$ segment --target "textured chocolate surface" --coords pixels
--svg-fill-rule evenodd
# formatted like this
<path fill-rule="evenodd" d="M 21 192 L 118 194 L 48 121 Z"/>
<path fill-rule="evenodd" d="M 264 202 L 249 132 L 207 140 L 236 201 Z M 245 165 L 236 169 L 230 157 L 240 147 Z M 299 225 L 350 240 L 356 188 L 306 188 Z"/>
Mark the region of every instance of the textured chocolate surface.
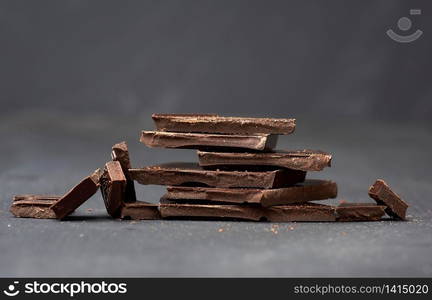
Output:
<path fill-rule="evenodd" d="M 377 203 L 377 204 L 386 206 L 385 210 L 387 214 L 395 218 L 405 220 L 406 218 L 406 211 L 409 205 L 401 199 L 400 196 L 393 192 L 384 180 L 378 179 L 369 189 L 369 196 L 373 198 Z"/>
<path fill-rule="evenodd" d="M 283 169 L 279 170 L 256 172 L 223 171 L 211 170 L 205 170 L 195 163 L 168 163 L 159 165 L 146 167 L 141 169 L 130 169 L 129 171 L 133 179 L 142 184 L 171 185 L 203 185 L 215 187 L 245 187 L 268 188 L 286 187 L 299 182 L 304 182 L 306 172 L 300 171 Z"/>
<path fill-rule="evenodd" d="M 128 171 L 131 167 L 130 158 L 128 148 L 126 142 L 121 142 L 112 146 L 112 151 L 111 155 L 113 160 L 119 162 L 122 168 L 124 174 L 127 180 L 126 186 L 125 197 L 124 202 L 132 202 L 136 201 L 136 194 L 135 190 L 134 183 Z"/>
<path fill-rule="evenodd" d="M 271 134 L 289 134 L 293 132 L 295 128 L 295 119 L 269 118 L 253 118 L 231 117 L 223 117 L 215 115 L 205 116 L 207 115 L 191 115 L 161 114 L 153 114 L 152 117 L 158 130 L 162 131 L 181 132 L 217 133 L 236 134 L 247 134 L 247 135 L 260 133 Z"/>
<path fill-rule="evenodd" d="M 51 195 L 39 195 L 27 194 L 25 195 L 18 195 L 14 196 L 13 201 L 10 208 L 10 212 L 16 217 L 29 218 L 48 219 L 52 219 L 56 218 L 54 211 L 49 207 L 61 198 L 61 196 Z"/>
<path fill-rule="evenodd" d="M 384 216 L 386 207 L 381 205 L 377 205 L 374 203 L 342 203 L 336 207 L 337 221 L 378 221 Z"/>
<path fill-rule="evenodd" d="M 153 113 L 152 116 L 153 119 L 162 119 L 167 118 L 165 119 L 176 118 L 188 118 L 207 117 L 218 117 L 218 114 L 212 113 Z"/>
<path fill-rule="evenodd" d="M 240 165 L 273 166 L 306 171 L 321 171 L 326 167 L 330 167 L 332 156 L 329 154 L 321 151 L 305 150 L 301 150 L 299 151 L 278 151 L 262 153 L 245 153 L 237 152 L 233 153 L 227 152 L 214 152 L 198 151 L 199 163 L 202 166 L 213 166 L 236 165 Z"/>
<path fill-rule="evenodd" d="M 58 200 L 63 196 L 59 195 L 46 195 L 40 194 L 42 195 L 36 194 L 22 194 L 18 195 L 14 195 L 13 198 L 13 202 L 25 200 L 26 201 L 43 201 L 43 203 L 46 203 L 50 201 L 56 201 Z"/>
<path fill-rule="evenodd" d="M 331 222 L 336 221 L 335 209 L 333 206 L 308 203 L 309 204 L 277 206 L 266 208 L 265 213 L 265 217 L 268 221 L 275 222 Z"/>
<path fill-rule="evenodd" d="M 161 214 L 163 218 L 199 218 L 222 219 L 226 218 L 247 220 L 254 221 L 260 221 L 264 220 L 272 222 L 309 222 L 360 221 L 379 221 L 385 213 L 384 211 L 385 207 L 369 203 L 345 203 L 336 207 L 334 206 L 310 203 L 306 204 L 275 206 L 267 208 L 249 204 L 237 205 L 214 205 L 192 204 L 176 204 L 165 202 L 160 205 Z"/>
<path fill-rule="evenodd" d="M 99 187 L 99 183 L 101 178 L 102 172 L 100 169 L 97 169 L 89 176 L 85 178 L 77 185 L 70 190 L 51 206 L 51 208 L 55 213 L 58 219 L 62 219 L 70 214 L 77 208 L 95 194 Z"/>
<path fill-rule="evenodd" d="M 238 135 L 216 134 L 194 133 L 164 132 L 162 131 L 142 131 L 140 141 L 149 147 L 176 148 L 198 149 L 209 148 L 221 149 L 230 148 L 236 148 L 256 150 L 271 150 L 276 146 L 278 137 L 277 135 L 262 134 L 258 135 Z"/>
<path fill-rule="evenodd" d="M 187 200 L 192 203 L 199 201 L 221 202 L 242 204 L 243 203 L 252 203 L 259 204 L 263 206 L 270 206 L 281 205 L 333 198 L 337 197 L 337 183 L 325 180 L 307 180 L 303 183 L 299 183 L 291 187 L 272 189 L 235 188 L 221 188 L 197 187 L 171 186 L 167 187 L 167 192 L 164 197 L 171 200 Z"/>
<path fill-rule="evenodd" d="M 121 165 L 118 161 L 113 161 L 106 163 L 103 175 L 101 179 L 101 191 L 107 212 L 113 217 L 117 217 L 120 213 L 120 209 L 123 204 L 126 195 L 125 191 L 126 187 L 126 178 L 123 173 Z"/>
<path fill-rule="evenodd" d="M 132 203 L 125 203 L 121 208 L 121 212 L 120 216 L 122 219 L 143 220 L 155 220 L 161 218 L 158 206 L 158 204 L 154 204 L 141 201 L 137 201 Z"/>
<path fill-rule="evenodd" d="M 331 206 L 321 205 L 315 204 L 301 205 L 281 206 L 266 208 L 254 205 L 210 205 L 188 204 L 161 204 L 160 207 L 161 216 L 164 218 L 194 218 L 237 219 L 255 221 L 288 222 L 292 222 L 296 221 L 303 222 L 315 222 L 336 221 L 335 209 Z"/>
<path fill-rule="evenodd" d="M 263 217 L 263 213 L 260 208 L 248 205 L 216 205 L 182 204 L 160 204 L 160 210 L 162 218 L 218 218 L 222 219 L 226 218 L 231 219 L 238 219 L 255 221 L 259 221 Z"/>

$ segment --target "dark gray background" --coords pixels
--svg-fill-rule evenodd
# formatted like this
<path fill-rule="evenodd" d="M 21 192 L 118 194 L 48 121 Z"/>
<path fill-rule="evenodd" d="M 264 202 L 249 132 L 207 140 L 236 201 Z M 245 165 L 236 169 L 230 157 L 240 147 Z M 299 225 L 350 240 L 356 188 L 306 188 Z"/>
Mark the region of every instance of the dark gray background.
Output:
<path fill-rule="evenodd" d="M 76 1 L 0 1 L 0 150 L 0 276 L 302 276 L 432 276 L 431 174 L 432 129 L 431 40 L 431 1 L 111 1 Z M 69 221 L 15 219 L 8 211 L 12 195 L 22 193 L 63 193 L 108 159 L 111 145 L 122 140 L 128 141 L 134 167 L 174 160 L 196 160 L 194 151 L 149 149 L 138 143 L 140 129 L 152 129 L 151 112 L 212 112 L 226 115 L 292 117 L 298 118 L 295 135 L 280 137 L 280 149 L 314 148 L 334 154 L 333 167 L 310 177 L 334 179 L 339 185 L 339 199 L 368 202 L 367 189 L 376 178 L 384 178 L 410 205 L 410 222 L 349 223 L 339 224 L 279 224 L 278 233 L 274 234 L 270 223 L 157 221 L 137 222 L 112 220 L 106 217 L 100 195 L 96 195 Z M 422 16 L 412 16 L 413 28 L 424 30 L 424 36 L 410 44 L 398 44 L 384 34 L 403 16 L 409 16 L 409 8 L 422 8 Z M 141 200 L 157 202 L 164 188 L 139 186 L 138 191 Z"/>

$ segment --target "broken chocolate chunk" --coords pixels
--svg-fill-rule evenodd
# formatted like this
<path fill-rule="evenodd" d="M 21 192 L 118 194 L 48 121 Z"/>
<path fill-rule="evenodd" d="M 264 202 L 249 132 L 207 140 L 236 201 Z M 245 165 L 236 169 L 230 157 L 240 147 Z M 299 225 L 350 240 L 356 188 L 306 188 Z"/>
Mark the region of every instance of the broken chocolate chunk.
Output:
<path fill-rule="evenodd" d="M 108 214 L 114 217 L 118 217 L 121 208 L 124 202 L 126 194 L 125 192 L 126 186 L 126 178 L 123 173 L 121 165 L 118 161 L 112 161 L 107 163 L 106 163 L 102 178 L 101 179 L 101 191 Z"/>
<path fill-rule="evenodd" d="M 226 166 L 247 166 L 251 165 L 262 166 L 273 166 L 286 168 L 305 171 L 321 171 L 326 167 L 330 167 L 332 156 L 324 152 L 309 150 L 302 150 L 300 151 L 278 151 L 262 153 L 248 153 L 238 152 L 234 153 L 226 152 L 214 152 L 198 151 L 199 162 L 200 166 L 208 167 L 209 166 L 215 167 Z"/>
<path fill-rule="evenodd" d="M 17 217 L 27 218 L 50 219 L 56 219 L 56 214 L 50 207 L 57 201 L 61 198 L 61 196 L 51 195 L 37 195 L 27 194 L 25 195 L 18 195 L 14 196 L 13 201 L 10 208 L 10 212 Z"/>
<path fill-rule="evenodd" d="M 310 203 L 305 204 L 277 206 L 266 208 L 265 215 L 265 219 L 271 222 L 331 222 L 336 221 L 335 209 L 334 206 L 325 205 Z"/>
<path fill-rule="evenodd" d="M 128 171 L 131 167 L 131 165 L 128 148 L 126 142 L 116 143 L 112 148 L 112 152 L 111 156 L 114 161 L 119 161 L 122 168 L 124 174 L 127 180 L 125 193 L 126 193 L 124 201 L 127 202 L 136 202 L 136 194 L 135 190 L 134 183 Z"/>
<path fill-rule="evenodd" d="M 385 206 L 377 205 L 373 203 L 342 203 L 336 207 L 337 221 L 377 221 L 381 219 L 385 213 Z"/>
<path fill-rule="evenodd" d="M 273 189 L 234 188 L 189 187 L 183 186 L 171 186 L 167 187 L 167 192 L 164 197 L 170 200 L 180 200 L 181 203 L 187 200 L 192 203 L 200 202 L 204 201 L 220 203 L 235 203 L 239 204 L 246 203 L 253 203 L 265 206 L 285 205 L 295 203 L 299 203 L 317 200 L 322 200 L 337 197 L 337 186 L 335 182 L 323 180 L 308 180 L 290 187 Z"/>
<path fill-rule="evenodd" d="M 331 206 L 314 204 L 278 206 L 267 208 L 249 204 L 239 205 L 210 205 L 188 204 L 161 204 L 160 207 L 161 216 L 164 218 L 194 218 L 237 219 L 255 221 L 267 220 L 273 222 L 319 222 L 336 221 L 335 209 Z"/>
<path fill-rule="evenodd" d="M 406 211 L 409 205 L 401 199 L 400 196 L 393 192 L 384 180 L 378 179 L 369 189 L 369 196 L 373 198 L 377 203 L 377 204 L 386 206 L 385 210 L 388 215 L 393 217 L 397 219 L 406 220 Z"/>
<path fill-rule="evenodd" d="M 272 150 L 276 145 L 278 137 L 277 135 L 262 134 L 260 135 L 237 135 L 215 134 L 191 133 L 184 133 L 156 131 L 142 131 L 140 141 L 149 147 L 178 148 L 197 149 L 208 148 L 237 148 L 257 150 Z"/>
<path fill-rule="evenodd" d="M 23 200 L 30 201 L 44 201 L 42 202 L 47 203 L 50 201 L 55 201 L 59 200 L 62 196 L 58 195 L 50 195 L 30 194 L 21 194 L 19 195 L 15 195 L 13 196 L 13 200 L 14 202 Z"/>
<path fill-rule="evenodd" d="M 255 221 L 259 221 L 263 216 L 263 212 L 257 207 L 249 205 L 209 205 L 187 204 L 160 204 L 160 213 L 163 218 L 218 218 L 222 219 L 226 218 L 231 219 L 238 219 Z"/>
<path fill-rule="evenodd" d="M 161 218 L 160 213 L 158 208 L 159 206 L 158 204 L 154 204 L 141 201 L 137 201 L 132 203 L 125 203 L 123 207 L 121 208 L 121 212 L 120 216 L 122 219 L 143 220 L 155 220 Z"/>
<path fill-rule="evenodd" d="M 221 187 L 244 187 L 267 188 L 273 188 L 286 187 L 304 181 L 306 172 L 302 171 L 283 169 L 268 171 L 257 171 L 249 172 L 205 170 L 194 163 L 169 163 L 159 165 L 146 167 L 141 169 L 130 169 L 129 171 L 133 179 L 141 184 L 172 185 L 185 185 Z"/>
<path fill-rule="evenodd" d="M 99 183 L 101 176 L 102 172 L 99 168 L 89 176 L 83 179 L 79 184 L 74 187 L 51 206 L 51 208 L 55 213 L 58 219 L 62 219 L 70 214 L 92 196 L 95 194 L 99 187 Z"/>
<path fill-rule="evenodd" d="M 181 132 L 215 133 L 226 134 L 243 134 L 247 135 L 256 134 L 291 134 L 295 128 L 295 119 L 269 118 L 254 118 L 232 117 L 224 117 L 216 115 L 187 115 L 165 114 L 153 114 L 152 117 L 158 130 L 160 131 Z"/>

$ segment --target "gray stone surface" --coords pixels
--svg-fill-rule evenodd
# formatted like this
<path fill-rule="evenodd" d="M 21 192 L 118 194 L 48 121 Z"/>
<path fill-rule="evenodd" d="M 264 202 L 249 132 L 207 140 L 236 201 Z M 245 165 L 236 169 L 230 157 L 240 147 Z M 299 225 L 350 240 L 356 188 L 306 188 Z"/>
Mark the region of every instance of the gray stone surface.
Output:
<path fill-rule="evenodd" d="M 367 190 L 376 178 L 384 178 L 410 205 L 408 222 L 385 221 L 370 223 L 295 223 L 278 224 L 246 222 L 196 221 L 120 221 L 107 218 L 100 194 L 95 195 L 67 221 L 21 219 L 13 217 L 8 211 L 12 195 L 22 193 L 62 193 L 108 159 L 111 145 L 122 140 L 129 142 L 133 167 L 173 160 L 196 160 L 194 150 L 174 150 L 148 149 L 138 142 L 139 130 L 152 128 L 149 114 L 143 118 L 116 118 L 112 116 L 82 117 L 78 120 L 66 113 L 62 115 L 21 113 L 3 117 L 0 129 L 2 155 L 0 159 L 0 276 L 432 276 L 432 263 L 430 252 L 432 245 L 431 199 L 432 191 L 430 170 L 432 146 L 430 124 L 410 123 L 366 123 L 362 120 L 299 120 L 295 135 L 280 137 L 280 148 L 298 149 L 303 148 L 320 149 L 334 153 L 333 167 L 319 173 L 308 173 L 309 178 L 327 178 L 335 180 L 339 185 L 339 199 L 358 202 L 369 201 Z M 157 202 L 164 188 L 137 186 L 139 199 Z"/>

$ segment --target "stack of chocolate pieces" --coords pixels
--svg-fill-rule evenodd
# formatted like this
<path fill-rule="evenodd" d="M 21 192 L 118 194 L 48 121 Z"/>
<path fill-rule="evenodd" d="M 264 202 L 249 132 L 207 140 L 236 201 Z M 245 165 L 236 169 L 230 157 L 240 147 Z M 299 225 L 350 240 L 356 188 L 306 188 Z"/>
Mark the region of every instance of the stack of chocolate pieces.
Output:
<path fill-rule="evenodd" d="M 279 222 L 298 221 L 378 220 L 384 213 L 384 207 L 373 205 L 353 206 L 346 203 L 338 207 L 313 203 L 312 201 L 329 199 L 337 197 L 337 186 L 335 182 L 324 180 L 305 180 L 307 171 L 320 171 L 331 164 L 331 155 L 320 151 L 275 151 L 279 135 L 288 135 L 295 131 L 295 119 L 253 118 L 223 117 L 216 115 L 199 115 L 153 114 L 156 131 L 142 131 L 140 142 L 152 148 L 197 149 L 199 163 L 170 163 L 129 170 L 131 178 L 144 185 L 152 184 L 168 186 L 166 194 L 161 198 L 159 210 L 162 218 L 220 218 L 241 219 L 257 221 L 264 220 Z M 139 215 L 136 208 L 133 218 Z M 149 208 L 142 207 L 143 212 Z M 123 218 L 128 215 L 123 212 Z"/>
<path fill-rule="evenodd" d="M 199 115 L 153 114 L 153 119 L 156 125 L 156 131 L 142 131 L 140 142 L 150 147 L 197 149 L 198 163 L 169 163 L 141 168 L 132 168 L 126 142 L 115 144 L 112 148 L 112 161 L 107 162 L 104 167 L 93 172 L 64 195 L 19 195 L 14 197 L 10 210 L 16 217 L 51 218 L 64 219 L 100 189 L 108 215 L 116 218 L 141 220 L 178 218 L 195 219 L 232 219 L 258 221 L 263 220 L 274 222 L 311 221 L 378 221 L 386 214 L 395 219 L 405 219 L 407 204 L 380 179 L 370 188 L 369 194 L 377 203 L 342 203 L 337 206 L 321 204 L 313 202 L 337 197 L 337 183 L 328 180 L 306 179 L 307 172 L 320 171 L 330 166 L 332 155 L 319 151 L 304 150 L 298 151 L 287 151 L 275 150 L 278 136 L 292 134 L 295 128 L 295 119 L 253 118 L 223 117 L 211 114 Z M 134 181 L 146 185 L 154 184 L 167 186 L 167 190 L 158 203 L 147 203 L 136 199 Z"/>

